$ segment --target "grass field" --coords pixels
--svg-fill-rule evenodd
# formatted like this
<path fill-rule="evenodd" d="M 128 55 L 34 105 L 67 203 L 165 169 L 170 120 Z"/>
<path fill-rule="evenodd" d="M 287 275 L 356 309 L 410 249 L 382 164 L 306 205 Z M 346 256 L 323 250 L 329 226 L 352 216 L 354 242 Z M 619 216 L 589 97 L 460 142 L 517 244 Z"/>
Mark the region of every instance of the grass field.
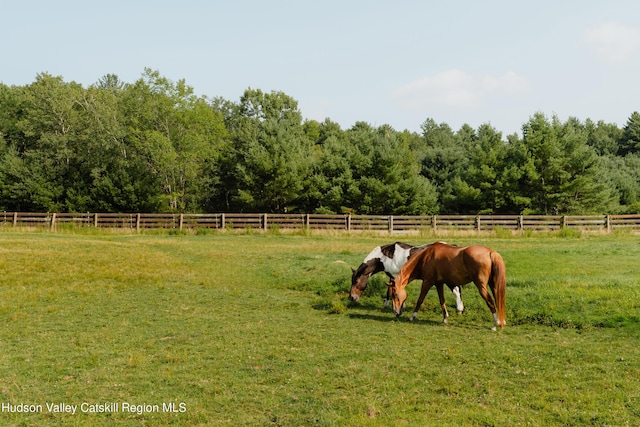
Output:
<path fill-rule="evenodd" d="M 374 246 L 399 239 L 393 236 L 331 234 L 309 235 L 218 233 L 205 235 L 95 234 L 66 231 L 59 234 L 0 232 L 0 425 L 17 426 L 48 425 L 98 426 L 102 425 L 391 426 L 511 426 L 640 426 L 640 235 L 489 237 L 460 236 L 399 238 L 410 243 L 425 243 L 444 238 L 458 245 L 481 243 L 501 252 L 507 265 L 507 328 L 493 333 L 491 315 L 472 284 L 463 290 L 466 312 L 443 325 L 435 291 L 431 290 L 415 323 L 408 322 L 409 308 L 399 320 L 388 310 L 382 310 L 383 277 L 373 279 L 359 304 L 347 303 L 351 271 Z M 408 305 L 416 304 L 418 281 L 409 285 Z M 447 303 L 455 314 L 453 295 L 447 291 Z"/>

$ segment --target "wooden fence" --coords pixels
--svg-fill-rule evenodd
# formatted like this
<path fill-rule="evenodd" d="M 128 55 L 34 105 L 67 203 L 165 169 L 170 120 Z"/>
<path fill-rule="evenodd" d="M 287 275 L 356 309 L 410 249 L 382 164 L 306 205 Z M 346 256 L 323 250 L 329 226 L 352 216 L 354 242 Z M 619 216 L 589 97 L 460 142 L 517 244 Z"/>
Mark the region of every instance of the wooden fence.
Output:
<path fill-rule="evenodd" d="M 101 213 L 40 213 L 4 212 L 0 217 L 0 227 L 47 227 L 51 229 L 68 224 L 84 227 L 129 229 L 139 231 L 145 229 L 175 229 L 179 230 L 210 229 L 249 229 L 268 230 L 272 229 L 293 230 L 309 229 L 316 230 L 377 231 L 401 232 L 425 230 L 452 230 L 489 231 L 499 229 L 518 231 L 530 230 L 537 231 L 551 231 L 566 228 L 589 231 L 600 231 L 609 232 L 623 229 L 640 231 L 640 214 L 628 215 L 597 215 L 585 216 L 569 215 L 565 216 L 529 215 L 439 215 L 417 216 L 391 215 L 351 215 L 235 213 L 193 214 Z"/>

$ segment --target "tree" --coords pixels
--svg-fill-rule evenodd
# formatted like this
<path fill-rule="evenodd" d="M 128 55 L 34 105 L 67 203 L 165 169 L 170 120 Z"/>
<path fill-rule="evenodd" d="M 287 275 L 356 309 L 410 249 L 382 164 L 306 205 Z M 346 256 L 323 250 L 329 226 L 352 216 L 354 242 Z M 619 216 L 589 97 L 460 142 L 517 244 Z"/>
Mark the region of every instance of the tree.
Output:
<path fill-rule="evenodd" d="M 623 213 L 637 213 L 640 206 L 640 156 L 633 154 L 629 154 L 624 157 L 610 155 L 599 157 L 600 169 L 602 171 L 601 180 L 613 189 L 613 194 L 618 207 L 612 206 L 611 213 L 616 213 L 616 211 Z"/>
<path fill-rule="evenodd" d="M 141 79 L 127 89 L 125 102 L 128 121 L 128 144 L 133 151 L 134 162 L 142 167 L 148 176 L 156 180 L 158 192 L 161 196 L 160 210 L 174 211 L 196 211 L 200 209 L 202 200 L 209 197 L 203 193 L 211 190 L 210 181 L 211 175 L 206 172 L 206 165 L 217 162 L 227 134 L 222 115 L 211 108 L 206 99 L 194 95 L 193 90 L 182 80 L 175 83 L 161 76 L 158 72 L 147 69 Z"/>
<path fill-rule="evenodd" d="M 111 84 L 107 85 L 99 83 L 85 90 L 83 98 L 78 101 L 78 110 L 83 124 L 79 143 L 76 149 L 77 156 L 76 175 L 73 182 L 69 183 L 67 202 L 70 210 L 108 212 L 139 211 L 146 212 L 160 209 L 158 185 L 138 161 L 139 157 L 130 142 L 126 117 L 123 110 L 128 86 L 120 83 L 116 76 L 109 75 Z"/>
<path fill-rule="evenodd" d="M 3 193 L 4 205 L 9 208 L 42 211 L 65 211 L 66 189 L 73 174 L 73 167 L 75 160 L 75 147 L 78 140 L 78 134 L 81 124 L 77 109 L 77 102 L 82 96 L 82 87 L 75 83 L 65 83 L 61 77 L 54 77 L 44 73 L 38 75 L 35 82 L 26 87 L 12 90 L 11 96 L 14 109 L 10 113 L 15 121 L 10 134 L 12 138 L 5 154 L 1 173 L 4 186 Z"/>
<path fill-rule="evenodd" d="M 592 148 L 587 145 L 587 132 L 577 119 L 570 118 L 564 125 L 554 116 L 551 123 L 542 113 L 537 113 L 523 127 L 523 139 L 511 145 L 509 150 L 507 164 L 501 181 L 507 190 L 507 201 L 512 208 L 527 213 L 557 214 L 586 213 L 605 212 L 611 203 L 610 189 L 599 180 L 600 173 L 597 156 Z"/>
<path fill-rule="evenodd" d="M 120 79 L 117 75 L 113 74 L 107 74 L 99 79 L 97 83 L 93 87 L 110 91 L 114 93 L 121 93 L 125 89 L 127 85 L 123 82 Z"/>
<path fill-rule="evenodd" d="M 622 130 L 614 124 L 606 123 L 601 120 L 596 123 L 589 119 L 587 119 L 585 123 L 585 128 L 588 133 L 587 144 L 594 149 L 599 156 L 614 155 L 618 152 L 618 144 L 622 137 Z"/>
<path fill-rule="evenodd" d="M 354 177 L 353 159 L 358 158 L 365 161 L 357 146 L 349 142 L 347 135 L 338 124 L 327 119 L 319 124 L 318 135 L 313 152 L 311 171 L 305 185 L 303 193 L 303 205 L 306 212 L 331 213 L 353 212 L 354 208 L 361 196 L 358 182 L 360 171 Z"/>
<path fill-rule="evenodd" d="M 430 181 L 437 189 L 440 208 L 440 213 L 458 213 L 456 203 L 457 196 L 454 191 L 454 184 L 460 181 L 460 176 L 467 163 L 465 148 L 466 139 L 458 140 L 449 126 L 443 123 L 439 125 L 432 119 L 427 119 L 422 126 L 424 148 L 418 154 L 422 167 L 420 173 Z"/>
<path fill-rule="evenodd" d="M 312 193 L 316 200 L 316 211 L 328 213 L 391 214 L 419 214 L 434 213 L 436 209 L 436 192 L 428 180 L 419 174 L 420 165 L 411 147 L 411 139 L 404 134 L 399 134 L 388 125 L 384 125 L 376 129 L 363 122 L 359 122 L 346 132 L 341 132 L 337 126 L 327 121 L 320 129 L 321 151 L 313 176 Z"/>
<path fill-rule="evenodd" d="M 477 133 L 469 141 L 466 156 L 468 160 L 467 167 L 461 172 L 460 176 L 454 177 L 452 194 L 456 197 L 449 204 L 458 212 L 470 212 L 487 214 L 501 212 L 505 205 L 502 194 L 499 178 L 505 166 L 505 159 L 507 151 L 506 146 L 502 139 L 502 135 L 489 125 L 485 124 L 480 126 Z"/>
<path fill-rule="evenodd" d="M 623 130 L 623 133 L 619 145 L 619 155 L 624 156 L 630 153 L 640 153 L 640 113 L 634 112 L 629 118 Z"/>
<path fill-rule="evenodd" d="M 362 179 L 360 183 L 360 192 L 364 196 L 360 210 L 362 213 L 411 214 L 432 214 L 436 212 L 437 197 L 435 190 L 429 181 L 419 174 L 420 166 L 414 154 L 397 137 L 397 133 L 389 126 L 384 125 L 376 130 L 372 144 L 372 157 L 371 168 Z"/>
<path fill-rule="evenodd" d="M 231 143 L 227 148 L 225 155 L 227 181 L 220 184 L 229 189 L 228 207 L 244 211 L 288 212 L 295 211 L 302 201 L 304 185 L 310 171 L 311 163 L 312 144 L 304 131 L 301 114 L 298 109 L 297 101 L 281 92 L 266 93 L 248 88 L 244 93 L 235 109 L 235 113 L 229 122 L 231 126 Z"/>

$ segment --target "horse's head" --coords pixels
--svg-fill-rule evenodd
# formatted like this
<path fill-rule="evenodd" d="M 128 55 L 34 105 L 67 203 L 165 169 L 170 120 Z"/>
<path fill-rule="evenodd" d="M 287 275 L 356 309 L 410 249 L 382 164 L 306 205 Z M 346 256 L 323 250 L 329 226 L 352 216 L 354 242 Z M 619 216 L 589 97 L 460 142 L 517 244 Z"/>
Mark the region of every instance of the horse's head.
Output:
<path fill-rule="evenodd" d="M 349 296 L 350 300 L 357 302 L 365 289 L 366 289 L 369 277 L 371 276 L 371 273 L 367 273 L 363 267 L 366 264 L 362 264 L 357 270 L 352 269 L 352 283 Z"/>
<path fill-rule="evenodd" d="M 389 286 L 389 290 L 388 295 L 392 302 L 394 314 L 397 316 L 401 315 L 404 308 L 407 297 L 406 286 L 398 286 L 395 279 L 390 279 L 392 280 L 386 284 Z"/>

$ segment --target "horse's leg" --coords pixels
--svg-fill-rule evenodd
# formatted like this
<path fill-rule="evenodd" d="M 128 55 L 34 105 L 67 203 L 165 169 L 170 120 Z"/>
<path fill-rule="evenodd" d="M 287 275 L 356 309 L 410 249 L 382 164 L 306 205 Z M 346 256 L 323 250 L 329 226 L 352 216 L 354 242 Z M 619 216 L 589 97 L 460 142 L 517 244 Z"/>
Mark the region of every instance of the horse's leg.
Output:
<path fill-rule="evenodd" d="M 421 287 L 421 291 L 413 313 L 411 317 L 410 316 L 410 321 L 412 321 L 417 317 L 417 313 L 423 302 L 429 290 L 433 285 L 431 284 L 427 285 L 425 281 L 424 280 Z"/>
<path fill-rule="evenodd" d="M 387 308 L 392 298 L 392 292 L 390 287 L 388 287 L 386 297 L 383 302 L 383 309 Z M 387 272 L 385 272 L 391 281 L 392 279 L 393 281 L 393 276 L 392 276 Z"/>
<path fill-rule="evenodd" d="M 494 301 L 488 291 L 486 282 L 474 281 L 482 297 L 485 301 L 493 316 L 494 320 L 494 325 L 491 330 L 496 330 L 499 323 L 496 310 Z"/>
<path fill-rule="evenodd" d="M 391 287 L 388 287 L 386 297 L 383 302 L 383 309 L 387 308 L 391 300 Z"/>
<path fill-rule="evenodd" d="M 448 317 L 449 317 L 448 312 L 446 308 L 444 293 L 443 288 L 443 284 L 437 284 L 436 286 L 438 293 L 439 300 L 441 307 L 443 311 L 443 323 L 447 323 Z"/>
<path fill-rule="evenodd" d="M 457 314 L 462 314 L 464 310 L 464 307 L 463 302 L 461 296 L 461 291 L 462 287 L 460 286 L 453 286 L 455 287 L 451 287 L 451 290 L 454 295 L 456 299 L 456 310 Z"/>

